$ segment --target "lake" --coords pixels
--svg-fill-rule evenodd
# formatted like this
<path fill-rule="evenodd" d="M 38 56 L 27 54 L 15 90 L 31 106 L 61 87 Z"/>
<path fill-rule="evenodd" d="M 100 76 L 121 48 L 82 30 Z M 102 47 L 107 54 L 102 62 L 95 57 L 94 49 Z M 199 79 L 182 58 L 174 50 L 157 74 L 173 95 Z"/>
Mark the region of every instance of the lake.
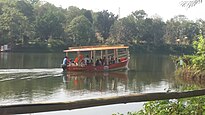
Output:
<path fill-rule="evenodd" d="M 62 62 L 64 55 L 63 53 L 4 53 L 0 52 L 0 104 L 4 105 L 30 103 L 54 102 L 58 102 L 78 100 L 94 98 L 125 95 L 134 93 L 161 92 L 166 92 L 170 87 L 173 91 L 177 88 L 176 83 L 174 77 L 174 73 L 175 67 L 173 63 L 168 55 L 140 54 L 131 54 L 129 65 L 129 70 L 124 71 L 104 72 L 72 72 L 64 73 L 60 67 L 60 65 Z M 40 114 L 70 114 L 75 115 L 79 114 L 88 115 L 96 114 L 101 115 L 110 115 L 113 113 L 126 113 L 129 111 L 136 111 L 142 108 L 143 102 L 139 103 L 119 104 L 114 105 L 95 107 L 82 109 L 53 112 L 37 113 Z"/>

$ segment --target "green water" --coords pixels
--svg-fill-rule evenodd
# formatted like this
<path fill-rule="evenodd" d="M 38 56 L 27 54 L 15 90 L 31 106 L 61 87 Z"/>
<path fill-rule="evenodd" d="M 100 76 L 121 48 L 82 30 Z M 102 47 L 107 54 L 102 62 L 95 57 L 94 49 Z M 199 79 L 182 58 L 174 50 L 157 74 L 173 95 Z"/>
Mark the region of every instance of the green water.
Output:
<path fill-rule="evenodd" d="M 124 95 L 133 93 L 156 92 L 160 91 L 165 92 L 167 88 L 176 89 L 176 84 L 174 78 L 174 65 L 168 55 L 139 54 L 131 54 L 129 65 L 129 70 L 125 71 L 105 72 L 79 72 L 75 73 L 73 72 L 63 73 L 60 67 L 64 54 L 62 53 L 0 53 L 0 104 L 3 105 L 17 104 L 28 103 L 51 102 L 57 102 L 79 100 L 83 99 L 103 97 L 120 95 Z M 129 104 L 122 104 L 98 107 L 77 110 L 56 112 L 48 113 L 49 114 L 54 114 L 58 113 L 63 114 L 84 114 L 88 115 L 93 114 L 97 111 L 100 115 L 104 115 L 109 114 L 116 112 L 125 113 L 128 111 L 134 111 L 139 109 L 142 107 L 142 103 L 133 103 Z"/>

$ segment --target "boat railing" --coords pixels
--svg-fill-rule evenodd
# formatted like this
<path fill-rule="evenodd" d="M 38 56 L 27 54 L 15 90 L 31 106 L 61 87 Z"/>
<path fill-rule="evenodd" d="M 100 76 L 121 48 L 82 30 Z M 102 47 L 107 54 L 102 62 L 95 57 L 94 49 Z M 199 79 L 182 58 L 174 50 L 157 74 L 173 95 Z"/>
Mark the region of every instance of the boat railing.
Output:
<path fill-rule="evenodd" d="M 117 59 L 124 57 L 129 57 L 129 53 L 125 52 L 127 51 L 121 50 L 123 51 L 118 51 L 117 55 L 114 53 L 108 53 L 107 55 L 108 58 L 113 56 L 114 57 L 119 58 Z M 96 57 L 96 59 L 102 59 L 107 56 L 103 55 L 98 54 Z M 116 55 L 116 56 L 115 57 L 115 55 Z"/>
<path fill-rule="evenodd" d="M 128 57 L 128 55 L 124 53 L 120 53 L 122 54 L 118 54 L 117 58 L 120 59 L 118 58 Z M 114 56 L 114 53 L 110 53 L 107 55 L 109 59 L 110 56 Z M 106 56 L 100 57 L 102 56 L 96 56 L 96 59 L 102 59 L 104 57 Z"/>
<path fill-rule="evenodd" d="M 122 54 L 117 56 L 119 57 L 117 58 L 128 57 L 127 54 Z"/>

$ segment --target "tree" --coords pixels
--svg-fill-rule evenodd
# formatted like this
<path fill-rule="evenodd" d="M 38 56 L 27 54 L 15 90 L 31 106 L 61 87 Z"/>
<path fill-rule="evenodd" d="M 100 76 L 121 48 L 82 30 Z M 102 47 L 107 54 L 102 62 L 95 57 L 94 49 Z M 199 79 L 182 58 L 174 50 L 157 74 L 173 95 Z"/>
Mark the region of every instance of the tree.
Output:
<path fill-rule="evenodd" d="M 19 10 L 23 15 L 24 13 L 24 16 L 26 16 L 30 22 L 34 20 L 34 8 L 33 7 L 28 1 L 24 0 L 19 0 L 21 1 L 17 1 L 16 4 L 15 8 Z"/>
<path fill-rule="evenodd" d="M 74 6 L 71 6 L 67 9 L 66 14 L 66 25 L 69 25 L 72 20 L 77 17 L 82 15 L 83 14 L 81 10 L 78 8 Z"/>
<path fill-rule="evenodd" d="M 164 30 L 165 26 L 165 24 L 162 20 L 158 19 L 146 18 L 143 23 L 143 29 L 144 29 L 142 34 L 143 34 L 142 38 L 140 39 L 147 42 L 148 43 L 152 43 L 156 45 L 157 44 L 163 43 L 163 36 L 165 32 Z"/>
<path fill-rule="evenodd" d="M 191 56 L 191 63 L 192 61 L 191 66 L 194 67 L 196 69 L 200 70 L 205 71 L 205 39 L 201 34 L 198 39 L 198 40 L 193 42 L 193 47 L 194 47 L 196 51 L 195 55 Z"/>
<path fill-rule="evenodd" d="M 146 18 L 147 16 L 146 12 L 143 10 L 137 10 L 134 12 L 132 12 L 132 14 L 137 20 L 141 20 Z"/>
<path fill-rule="evenodd" d="M 2 10 L 2 15 L 0 15 L 0 33 L 2 33 L 1 38 L 2 43 L 7 44 L 9 43 L 15 45 L 20 40 L 23 45 L 25 42 L 23 38 L 25 37 L 23 36 L 27 36 L 28 32 L 30 29 L 29 23 L 27 17 L 25 16 L 20 12 L 14 8 L 15 4 L 15 2 L 13 3 L 7 3 L 3 5 Z"/>
<path fill-rule="evenodd" d="M 169 19 L 166 23 L 166 32 L 164 38 L 166 43 L 168 43 L 175 44 L 177 39 L 179 39 L 181 42 L 182 40 L 186 35 L 185 36 L 186 25 L 188 21 L 186 17 L 183 15 L 179 15 L 177 16 L 176 16 L 170 20 Z"/>
<path fill-rule="evenodd" d="M 64 33 L 63 25 L 65 18 L 64 14 L 63 13 L 62 9 L 60 9 L 51 4 L 47 3 L 43 5 L 40 8 L 36 9 L 35 8 L 36 18 L 35 23 L 36 33 L 37 33 L 36 37 L 41 39 L 41 41 L 46 41 L 50 38 L 55 38 L 53 39 L 61 38 L 63 38 L 62 37 Z"/>
<path fill-rule="evenodd" d="M 31 2 L 29 3 L 33 5 L 39 3 L 40 0 L 28 0 L 26 1 Z"/>
<path fill-rule="evenodd" d="M 93 23 L 92 11 L 84 9 L 81 10 L 83 15 L 92 23 Z"/>
<path fill-rule="evenodd" d="M 65 30 L 69 39 L 68 42 L 73 43 L 73 45 L 87 45 L 95 43 L 96 39 L 95 38 L 95 34 L 93 29 L 92 26 L 91 22 L 83 15 L 82 15 L 80 16 L 79 16 L 73 19 L 70 24 L 68 28 L 65 29 L 67 30 Z"/>
<path fill-rule="evenodd" d="M 98 12 L 94 14 L 94 24 L 95 30 L 101 34 L 104 39 L 104 42 L 110 35 L 110 29 L 111 27 L 117 19 L 117 15 L 116 17 L 113 13 L 111 13 L 106 10 L 103 10 L 105 11 Z"/>
<path fill-rule="evenodd" d="M 127 44 L 134 43 L 138 40 L 137 37 L 138 32 L 137 29 L 136 23 L 134 17 L 130 15 L 130 16 L 120 19 L 113 24 L 110 31 L 110 37 L 107 42 L 116 43 L 122 43 Z"/>
<path fill-rule="evenodd" d="M 200 31 L 201 34 L 204 35 L 205 35 L 205 21 L 201 19 L 197 20 L 196 23 L 197 27 L 199 27 Z"/>
<path fill-rule="evenodd" d="M 200 26 L 196 23 L 188 21 L 189 22 L 185 23 L 184 27 L 185 25 L 184 29 L 185 27 L 184 34 L 184 40 L 187 39 L 187 44 L 191 44 L 195 39 L 196 41 L 196 36 L 200 34 Z"/>

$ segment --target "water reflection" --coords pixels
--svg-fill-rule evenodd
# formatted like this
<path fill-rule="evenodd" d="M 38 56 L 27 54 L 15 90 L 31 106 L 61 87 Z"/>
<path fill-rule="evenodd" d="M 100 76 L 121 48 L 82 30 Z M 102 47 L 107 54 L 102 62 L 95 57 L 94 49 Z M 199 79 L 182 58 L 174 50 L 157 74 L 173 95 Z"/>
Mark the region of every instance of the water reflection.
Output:
<path fill-rule="evenodd" d="M 62 58 L 64 54 L 62 53 L 29 53 L 15 53 L 9 52 L 11 53 L 5 52 L 0 52 L 0 68 L 9 69 L 16 69 L 35 68 L 55 68 L 60 67 L 60 64 L 62 60 L 61 58 Z"/>
<path fill-rule="evenodd" d="M 66 89 L 71 90 L 82 90 L 99 91 L 106 91 L 111 90 L 109 91 L 114 91 L 118 90 L 119 85 L 120 86 L 124 87 L 123 90 L 126 90 L 127 88 L 127 83 L 128 79 L 127 72 L 100 72 L 96 73 L 84 72 L 69 72 L 65 74 L 67 75 L 63 77 L 66 84 Z"/>

